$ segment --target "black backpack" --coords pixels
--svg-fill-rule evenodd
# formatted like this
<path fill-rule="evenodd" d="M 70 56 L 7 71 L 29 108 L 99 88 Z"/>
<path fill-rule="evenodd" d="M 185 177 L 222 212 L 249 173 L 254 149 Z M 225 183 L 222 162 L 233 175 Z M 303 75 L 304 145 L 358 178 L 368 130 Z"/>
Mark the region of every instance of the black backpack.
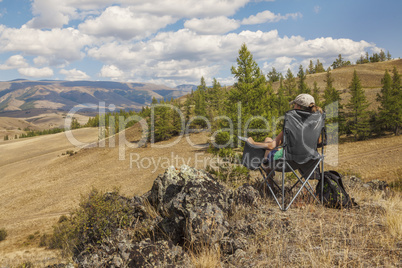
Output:
<path fill-rule="evenodd" d="M 341 209 L 342 208 L 350 208 L 358 205 L 354 201 L 354 199 L 350 197 L 344 188 L 341 176 L 338 172 L 330 170 L 332 171 L 324 171 L 324 175 L 323 204 L 328 207 Z M 322 180 L 321 177 L 316 187 L 316 193 L 319 197 L 321 202 L 321 188 Z"/>

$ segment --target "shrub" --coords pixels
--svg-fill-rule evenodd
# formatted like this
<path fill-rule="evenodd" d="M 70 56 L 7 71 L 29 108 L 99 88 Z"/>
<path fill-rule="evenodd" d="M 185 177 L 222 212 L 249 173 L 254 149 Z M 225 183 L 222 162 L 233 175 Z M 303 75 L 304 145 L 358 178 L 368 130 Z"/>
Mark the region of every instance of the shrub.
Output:
<path fill-rule="evenodd" d="M 1 229 L 0 230 L 0 241 L 1 241 L 5 240 L 8 234 L 7 235 L 7 231 L 3 228 Z"/>
<path fill-rule="evenodd" d="M 210 166 L 207 167 L 207 172 L 208 172 L 216 176 L 217 179 L 226 183 L 235 188 L 250 180 L 250 173 L 247 168 L 238 164 L 234 164 L 229 161 L 225 161 L 218 163 L 218 165 L 214 167 Z"/>
<path fill-rule="evenodd" d="M 34 264 L 32 262 L 28 261 L 24 261 L 24 262 L 20 264 L 17 266 L 15 267 L 20 268 L 34 268 Z"/>
<path fill-rule="evenodd" d="M 228 143 L 230 139 L 230 134 L 227 132 L 222 131 L 218 133 L 217 134 L 215 137 L 215 143 L 219 145 L 224 145 Z"/>
<path fill-rule="evenodd" d="M 67 150 L 65 154 L 66 155 L 72 156 L 77 153 L 72 150 Z"/>
<path fill-rule="evenodd" d="M 39 243 L 39 247 L 48 247 L 50 246 L 51 236 L 47 234 L 42 234 L 42 236 L 40 238 Z"/>
<path fill-rule="evenodd" d="M 75 252 L 76 249 L 79 252 L 85 249 L 87 245 L 100 243 L 109 237 L 115 229 L 131 226 L 134 221 L 134 216 L 133 208 L 124 202 L 120 197 L 117 190 L 105 194 L 93 188 L 86 197 L 82 197 L 78 209 L 72 213 L 69 217 L 62 215 L 57 223 L 53 228 L 53 234 L 47 243 L 49 248 L 58 248 L 63 249 L 64 256 Z"/>

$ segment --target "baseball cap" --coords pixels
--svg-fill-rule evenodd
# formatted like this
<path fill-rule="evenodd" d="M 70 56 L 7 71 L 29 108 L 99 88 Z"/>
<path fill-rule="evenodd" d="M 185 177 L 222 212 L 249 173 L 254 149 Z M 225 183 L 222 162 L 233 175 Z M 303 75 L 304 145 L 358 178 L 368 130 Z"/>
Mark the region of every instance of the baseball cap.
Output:
<path fill-rule="evenodd" d="M 304 107 L 308 107 L 312 104 L 316 104 L 315 103 L 314 97 L 309 94 L 303 93 L 305 94 L 299 94 L 294 100 L 289 103 L 291 105 L 295 103 L 299 105 Z"/>

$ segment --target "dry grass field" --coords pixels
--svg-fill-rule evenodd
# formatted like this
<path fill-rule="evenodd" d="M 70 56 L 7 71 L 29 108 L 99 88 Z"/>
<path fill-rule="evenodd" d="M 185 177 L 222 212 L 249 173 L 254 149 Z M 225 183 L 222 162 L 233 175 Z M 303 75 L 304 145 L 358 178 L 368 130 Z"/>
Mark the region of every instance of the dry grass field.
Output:
<path fill-rule="evenodd" d="M 118 146 L 119 138 L 115 140 L 116 146 L 112 147 L 112 142 L 106 143 L 104 149 L 94 145 L 84 149 L 75 148 L 67 139 L 64 133 L 36 137 L 0 143 L 0 167 L 2 176 L 0 178 L 0 228 L 5 228 L 8 232 L 8 238 L 0 243 L 0 267 L 28 260 L 40 266 L 57 261 L 60 257 L 57 251 L 44 250 L 38 247 L 40 235 L 52 232 L 52 227 L 61 215 L 67 214 L 77 206 L 81 195 L 89 192 L 92 187 L 102 190 L 111 190 L 115 187 L 120 188 L 120 192 L 127 196 L 142 194 L 150 189 L 155 178 L 169 166 L 187 164 L 201 169 L 205 167 L 210 157 L 205 148 L 208 138 L 206 133 L 193 134 L 180 139 L 176 138 L 155 144 L 162 148 L 149 147 L 135 148 L 135 142 L 142 136 L 138 128 L 134 127 L 125 131 L 126 140 L 132 141 L 130 149 L 126 145 L 124 153 Z M 389 181 L 400 179 L 402 162 L 402 137 L 392 137 L 367 141 L 339 145 L 339 166 L 331 168 L 352 174 L 357 173 L 365 180 L 379 179 Z M 73 132 L 76 139 L 89 144 L 97 140 L 98 134 L 97 129 L 78 129 Z M 63 155 L 68 149 L 78 152 L 72 156 Z M 318 209 L 321 216 L 326 213 L 324 209 L 312 208 L 314 210 Z M 125 160 L 119 160 L 119 156 L 124 156 Z M 357 197 L 368 200 L 368 196 Z"/>
<path fill-rule="evenodd" d="M 44 112 L 39 114 L 35 114 L 25 113 L 21 112 L 18 117 L 0 117 L 0 144 L 3 140 L 4 136 L 8 135 L 10 139 L 14 139 L 15 135 L 19 135 L 25 133 L 24 129 L 28 128 L 31 130 L 42 130 L 56 128 L 64 128 L 64 124 L 65 118 L 67 113 L 63 112 L 56 112 L 52 111 L 48 112 L 42 111 Z M 84 124 L 88 122 L 88 116 L 76 114 L 74 116 L 80 124 Z"/>

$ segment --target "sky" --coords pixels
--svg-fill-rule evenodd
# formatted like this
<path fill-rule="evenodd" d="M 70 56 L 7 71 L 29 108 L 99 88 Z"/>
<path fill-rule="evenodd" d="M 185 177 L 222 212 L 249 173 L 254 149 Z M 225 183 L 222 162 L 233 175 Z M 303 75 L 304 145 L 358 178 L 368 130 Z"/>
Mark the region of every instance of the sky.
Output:
<path fill-rule="evenodd" d="M 183 84 L 199 84 L 201 77 L 205 78 L 207 85 L 211 85 L 214 77 L 223 85 L 231 85 L 236 81 L 230 71 L 232 66 L 237 66 L 236 60 L 241 45 L 245 43 L 264 74 L 268 73 L 273 67 L 284 75 L 289 68 L 295 75 L 300 65 L 306 68 L 311 60 L 315 63 L 318 58 L 327 69 L 340 53 L 343 58 L 354 63 L 362 54 L 369 53 L 389 52 L 394 59 L 402 56 L 402 1 L 396 0 L 206 0 L 0 0 L 0 81 L 7 81 L 20 78 L 32 80 L 82 80 L 156 83 L 172 87 Z"/>

